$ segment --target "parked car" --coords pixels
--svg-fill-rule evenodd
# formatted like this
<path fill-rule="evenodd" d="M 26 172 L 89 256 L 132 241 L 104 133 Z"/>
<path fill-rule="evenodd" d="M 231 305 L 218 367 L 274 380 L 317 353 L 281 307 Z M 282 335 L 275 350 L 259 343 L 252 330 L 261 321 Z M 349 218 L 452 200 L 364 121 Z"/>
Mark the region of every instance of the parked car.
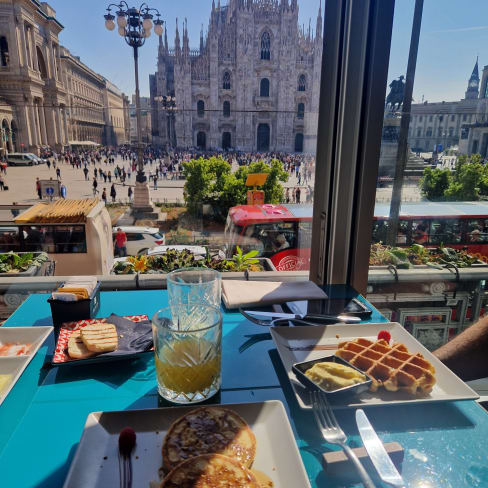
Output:
<path fill-rule="evenodd" d="M 10 166 L 32 166 L 40 164 L 40 162 L 43 162 L 39 157 L 31 153 L 10 153 L 7 157 L 7 164 Z"/>
<path fill-rule="evenodd" d="M 117 226 L 113 228 L 113 235 L 114 239 L 118 228 L 120 227 L 127 237 L 127 242 L 126 246 L 127 250 L 127 255 L 134 255 L 145 254 L 150 249 L 156 246 L 163 245 L 165 242 L 165 238 L 163 234 L 161 234 L 158 228 L 138 226 Z"/>

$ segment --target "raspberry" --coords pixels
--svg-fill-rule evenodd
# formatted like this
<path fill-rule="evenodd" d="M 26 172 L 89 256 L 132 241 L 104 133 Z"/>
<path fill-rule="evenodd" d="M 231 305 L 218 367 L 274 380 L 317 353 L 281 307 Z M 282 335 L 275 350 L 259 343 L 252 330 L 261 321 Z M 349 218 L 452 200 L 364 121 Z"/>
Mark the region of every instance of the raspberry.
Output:
<path fill-rule="evenodd" d="M 382 339 L 389 343 L 391 339 L 391 337 L 390 333 L 386 330 L 381 330 L 378 334 L 377 339 L 380 340 Z"/>

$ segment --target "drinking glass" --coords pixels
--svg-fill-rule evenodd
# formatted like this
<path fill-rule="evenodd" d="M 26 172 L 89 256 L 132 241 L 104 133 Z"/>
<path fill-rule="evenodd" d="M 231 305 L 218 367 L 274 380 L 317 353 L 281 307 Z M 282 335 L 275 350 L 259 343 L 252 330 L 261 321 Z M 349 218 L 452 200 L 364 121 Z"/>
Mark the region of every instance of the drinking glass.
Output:
<path fill-rule="evenodd" d="M 182 268 L 169 273 L 167 276 L 167 286 L 169 298 L 169 303 L 171 307 L 175 305 L 200 302 L 209 304 L 219 308 L 221 299 L 221 274 L 214 270 L 202 268 Z"/>
<path fill-rule="evenodd" d="M 204 401 L 219 391 L 221 379 L 221 357 L 222 315 L 217 307 L 199 302 L 174 305 L 156 312 L 152 319 L 156 371 L 159 394 L 165 399 L 175 403 L 188 404 Z"/>

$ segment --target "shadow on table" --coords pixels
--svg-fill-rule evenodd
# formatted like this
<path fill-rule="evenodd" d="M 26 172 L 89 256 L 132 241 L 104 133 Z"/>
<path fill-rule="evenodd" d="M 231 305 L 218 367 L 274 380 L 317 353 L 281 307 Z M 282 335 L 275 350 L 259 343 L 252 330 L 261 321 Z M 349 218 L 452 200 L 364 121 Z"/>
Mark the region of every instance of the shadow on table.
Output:
<path fill-rule="evenodd" d="M 39 376 L 39 385 L 56 384 L 91 379 L 102 382 L 114 388 L 118 388 L 129 380 L 138 380 L 145 381 L 154 377 L 154 373 L 153 352 L 143 353 L 140 358 L 128 360 L 112 361 L 104 363 L 67 365 L 47 368 L 44 373 Z"/>
<path fill-rule="evenodd" d="M 48 476 L 46 477 L 40 482 L 35 485 L 35 488 L 48 488 L 59 487 L 63 486 L 64 482 L 66 478 L 71 464 L 77 449 L 79 443 L 75 443 L 71 448 L 68 454 L 67 459 L 65 464 L 60 466 Z"/>

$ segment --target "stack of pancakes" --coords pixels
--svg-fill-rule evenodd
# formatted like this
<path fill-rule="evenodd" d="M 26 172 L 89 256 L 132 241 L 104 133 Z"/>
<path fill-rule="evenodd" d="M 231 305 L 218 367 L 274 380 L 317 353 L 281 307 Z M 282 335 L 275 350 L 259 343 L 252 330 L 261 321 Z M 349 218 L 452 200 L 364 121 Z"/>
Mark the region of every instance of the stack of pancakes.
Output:
<path fill-rule="evenodd" d="M 160 488 L 217 488 L 221 487 L 252 488 L 260 488 L 260 484 L 255 476 L 250 470 L 256 454 L 256 438 L 247 424 L 241 417 L 231 410 L 219 407 L 203 407 L 192 411 L 175 421 L 171 426 L 164 440 L 162 448 L 163 468 L 167 474 L 161 484 Z"/>

